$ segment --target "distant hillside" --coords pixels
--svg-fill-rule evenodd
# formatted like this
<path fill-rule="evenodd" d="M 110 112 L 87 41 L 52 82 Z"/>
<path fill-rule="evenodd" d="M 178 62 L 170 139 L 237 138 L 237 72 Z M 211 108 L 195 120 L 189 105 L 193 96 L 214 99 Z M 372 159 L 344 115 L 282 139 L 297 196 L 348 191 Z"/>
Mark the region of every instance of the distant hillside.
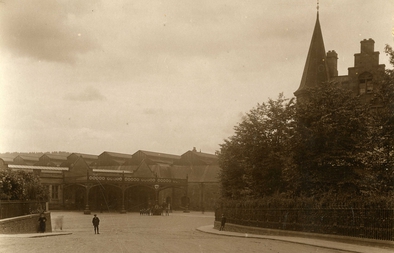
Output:
<path fill-rule="evenodd" d="M 17 157 L 19 155 L 24 155 L 40 157 L 44 154 L 54 154 L 63 155 L 67 155 L 67 156 L 71 154 L 71 153 L 63 151 L 54 151 L 50 152 L 12 152 L 0 153 L 0 158 L 4 157 L 13 158 Z"/>

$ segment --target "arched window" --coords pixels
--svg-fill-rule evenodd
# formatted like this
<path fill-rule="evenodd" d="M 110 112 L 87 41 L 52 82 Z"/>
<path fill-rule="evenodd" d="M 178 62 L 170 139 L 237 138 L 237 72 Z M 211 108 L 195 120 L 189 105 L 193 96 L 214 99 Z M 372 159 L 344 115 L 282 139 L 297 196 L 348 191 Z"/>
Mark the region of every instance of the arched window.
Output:
<path fill-rule="evenodd" d="M 373 91 L 373 87 L 372 78 L 373 78 L 372 74 L 368 72 L 365 72 L 359 75 L 359 94 L 361 95 L 367 93 L 372 93 Z"/>

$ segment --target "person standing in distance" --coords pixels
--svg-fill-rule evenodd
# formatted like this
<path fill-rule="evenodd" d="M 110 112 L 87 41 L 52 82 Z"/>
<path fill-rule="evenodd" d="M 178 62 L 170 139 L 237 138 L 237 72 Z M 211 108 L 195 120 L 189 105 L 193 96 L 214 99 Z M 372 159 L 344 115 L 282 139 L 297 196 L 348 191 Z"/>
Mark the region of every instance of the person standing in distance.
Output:
<path fill-rule="evenodd" d="M 94 214 L 94 216 L 92 220 L 93 225 L 94 227 L 94 229 L 95 235 L 96 233 L 99 234 L 99 223 L 100 221 L 96 214 Z"/>
<path fill-rule="evenodd" d="M 44 233 L 46 228 L 46 218 L 44 213 L 43 211 L 40 215 L 39 220 L 38 218 L 39 224 L 39 232 Z"/>
<path fill-rule="evenodd" d="M 221 225 L 219 231 L 223 231 L 225 226 L 226 220 L 226 218 L 224 214 L 222 214 L 221 221 Z"/>

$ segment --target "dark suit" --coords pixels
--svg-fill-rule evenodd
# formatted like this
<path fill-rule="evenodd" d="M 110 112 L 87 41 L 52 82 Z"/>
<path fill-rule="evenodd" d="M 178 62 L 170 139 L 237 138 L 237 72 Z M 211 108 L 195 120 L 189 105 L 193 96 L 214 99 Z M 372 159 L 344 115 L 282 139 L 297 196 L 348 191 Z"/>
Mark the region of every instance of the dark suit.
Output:
<path fill-rule="evenodd" d="M 94 216 L 93 220 L 92 218 L 92 222 L 94 227 L 95 235 L 96 233 L 99 234 L 99 223 L 100 221 L 98 217 L 97 216 Z"/>

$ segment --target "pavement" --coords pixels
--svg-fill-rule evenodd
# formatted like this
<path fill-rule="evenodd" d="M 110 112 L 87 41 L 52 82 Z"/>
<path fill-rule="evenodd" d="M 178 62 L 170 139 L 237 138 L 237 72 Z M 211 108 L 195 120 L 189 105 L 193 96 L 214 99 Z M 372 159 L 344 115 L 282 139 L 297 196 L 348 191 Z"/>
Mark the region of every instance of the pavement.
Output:
<path fill-rule="evenodd" d="M 33 233 L 15 234 L 0 234 L 0 238 L 33 238 L 46 237 L 57 236 L 66 235 L 70 235 L 73 233 L 69 232 L 49 232 L 45 233 Z"/>
<path fill-rule="evenodd" d="M 312 238 L 307 238 L 292 236 L 285 236 L 263 235 L 251 234 L 227 231 L 221 231 L 214 229 L 214 225 L 207 225 L 196 228 L 196 230 L 200 232 L 207 233 L 219 236 L 224 236 L 246 238 L 250 238 L 276 241 L 280 242 L 295 243 L 295 244 L 312 246 L 328 249 L 337 250 L 345 252 L 368 253 L 394 253 L 394 242 L 389 242 L 375 246 L 370 246 L 362 245 L 355 243 L 338 242 L 338 241 L 320 239 Z M 72 235 L 74 231 L 76 234 L 78 230 L 72 231 L 69 230 L 65 231 L 60 231 L 56 230 L 58 231 L 43 233 L 15 234 L 0 234 L 0 238 L 37 238 L 42 237 L 63 236 Z M 176 214 L 180 216 L 185 214 Z"/>
<path fill-rule="evenodd" d="M 364 253 L 394 253 L 394 243 L 392 244 L 388 243 L 388 246 L 377 247 L 367 246 L 355 244 L 345 243 L 328 240 L 317 239 L 297 237 L 281 236 L 260 235 L 243 233 L 234 232 L 228 231 L 221 231 L 214 229 L 214 225 L 209 225 L 197 228 L 198 231 L 217 235 L 226 236 L 238 237 L 251 238 L 289 242 L 298 244 L 314 246 L 323 248 L 343 251 L 347 252 Z"/>

